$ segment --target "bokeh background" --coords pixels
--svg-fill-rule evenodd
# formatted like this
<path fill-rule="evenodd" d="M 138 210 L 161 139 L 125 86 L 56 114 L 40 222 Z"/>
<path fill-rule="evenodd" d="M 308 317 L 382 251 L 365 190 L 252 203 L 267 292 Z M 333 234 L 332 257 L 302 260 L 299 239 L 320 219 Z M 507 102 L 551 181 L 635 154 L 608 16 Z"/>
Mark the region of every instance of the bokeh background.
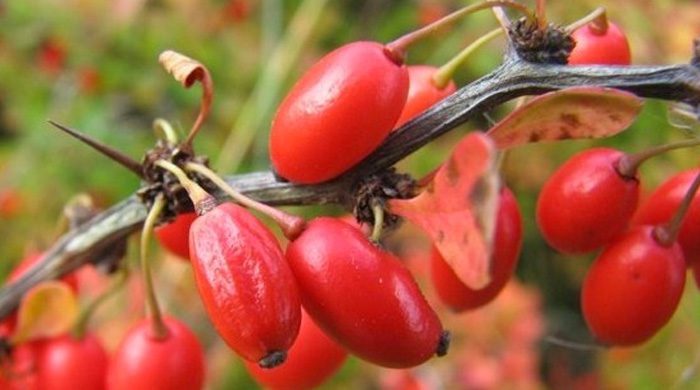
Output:
<path fill-rule="evenodd" d="M 159 67 L 157 56 L 169 48 L 199 59 L 211 72 L 216 89 L 212 114 L 195 143 L 198 152 L 209 156 L 214 167 L 224 174 L 268 169 L 267 132 L 275 107 L 297 77 L 321 55 L 346 42 L 363 39 L 387 42 L 468 2 L 450 0 L 366 1 L 196 0 L 0 0 L 0 238 L 0 275 L 5 275 L 27 252 L 45 249 L 56 238 L 56 227 L 63 205 L 76 193 L 87 192 L 104 208 L 133 193 L 140 184 L 133 175 L 48 125 L 48 118 L 74 127 L 138 159 L 154 144 L 153 119 L 166 118 L 183 134 L 190 126 L 198 109 L 200 89 L 185 90 Z M 445 323 L 456 335 L 450 355 L 412 370 L 384 370 L 351 358 L 326 388 L 430 389 L 437 388 L 471 389 L 574 388 L 695 389 L 700 388 L 700 299 L 696 284 L 689 277 L 686 294 L 672 321 L 650 342 L 638 348 L 595 349 L 579 313 L 579 287 L 592 256 L 561 256 L 546 246 L 535 227 L 533 215 L 537 192 L 550 173 L 572 153 L 593 145 L 611 145 L 630 152 L 683 137 L 684 132 L 670 125 L 665 103 L 649 101 L 633 127 L 612 139 L 531 145 L 512 150 L 503 166 L 505 180 L 518 196 L 527 232 L 516 279 L 495 302 L 476 312 L 456 315 L 436 304 Z M 548 7 L 550 20 L 567 25 L 599 6 L 607 7 L 610 18 L 627 30 L 635 64 L 688 62 L 692 38 L 700 36 L 700 2 L 689 0 L 550 1 Z M 199 335 L 208 352 L 208 389 L 255 388 L 240 362 L 214 333 L 193 290 L 192 276 L 187 264 L 154 247 L 157 263 L 157 288 L 168 312 L 183 318 Z M 481 12 L 415 46 L 408 55 L 410 64 L 427 63 L 439 66 L 470 42 L 497 26 L 491 12 Z M 134 276 L 125 291 L 100 310 L 92 326 L 112 350 L 127 327 L 143 313 L 141 281 Z M 401 163 L 401 169 L 419 176 L 435 168 L 464 133 L 489 124 L 484 120 L 466 125 L 432 143 Z M 684 150 L 658 157 L 642 167 L 643 187 L 649 189 L 676 171 L 698 165 L 697 150 Z M 420 233 L 408 226 L 389 239 L 423 284 L 430 300 L 435 301 L 429 285 L 425 282 L 426 259 Z M 480 49 L 454 76 L 459 85 L 465 85 L 497 66 L 502 57 L 503 37 Z M 103 289 L 108 279 L 89 269 L 80 273 L 86 298 Z M 308 207 L 292 209 L 303 214 L 342 213 L 340 209 Z M 488 114 L 496 120 L 511 108 L 505 105 Z M 135 263 L 137 251 L 130 249 L 126 260 Z"/>

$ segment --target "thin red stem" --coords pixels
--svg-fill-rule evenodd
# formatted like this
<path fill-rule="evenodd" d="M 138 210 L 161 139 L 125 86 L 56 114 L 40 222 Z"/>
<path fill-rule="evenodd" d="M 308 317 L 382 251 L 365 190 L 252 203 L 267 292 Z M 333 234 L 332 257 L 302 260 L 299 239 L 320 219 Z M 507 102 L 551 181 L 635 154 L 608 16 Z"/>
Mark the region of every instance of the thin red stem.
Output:
<path fill-rule="evenodd" d="M 192 150 L 192 143 L 196 135 L 199 131 L 202 125 L 208 116 L 213 98 L 213 83 L 208 71 L 205 70 L 200 81 L 202 88 L 202 95 L 199 114 L 188 135 L 183 144 L 182 148 L 188 150 Z"/>
<path fill-rule="evenodd" d="M 547 24 L 546 9 L 546 0 L 536 0 L 536 9 L 535 13 L 540 30 L 544 30 L 545 29 Z"/>
<path fill-rule="evenodd" d="M 244 206 L 260 212 L 272 218 L 281 229 L 284 235 L 290 240 L 294 240 L 303 230 L 305 226 L 305 222 L 303 218 L 289 214 L 268 205 L 256 201 L 242 194 L 236 190 L 214 172 L 203 165 L 195 163 L 189 162 L 184 166 L 187 170 L 196 172 L 204 176 L 229 195 L 234 200 Z"/>

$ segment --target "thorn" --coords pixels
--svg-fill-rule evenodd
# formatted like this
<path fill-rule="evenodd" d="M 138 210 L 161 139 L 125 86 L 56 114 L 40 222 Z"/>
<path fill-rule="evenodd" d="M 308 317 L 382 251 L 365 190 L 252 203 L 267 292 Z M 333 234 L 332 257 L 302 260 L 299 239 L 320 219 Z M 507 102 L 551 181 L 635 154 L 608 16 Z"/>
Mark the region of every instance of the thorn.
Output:
<path fill-rule="evenodd" d="M 50 124 L 92 147 L 96 150 L 134 173 L 143 179 L 143 174 L 141 164 L 137 161 L 119 151 L 104 144 L 74 129 L 62 125 L 52 120 L 47 120 Z"/>

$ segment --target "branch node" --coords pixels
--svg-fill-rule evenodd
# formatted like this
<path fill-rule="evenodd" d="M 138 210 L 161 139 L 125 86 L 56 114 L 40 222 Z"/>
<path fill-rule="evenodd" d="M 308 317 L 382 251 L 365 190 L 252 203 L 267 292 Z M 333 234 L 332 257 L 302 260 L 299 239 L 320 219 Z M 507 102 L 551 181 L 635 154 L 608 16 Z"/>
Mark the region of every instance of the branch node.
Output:
<path fill-rule="evenodd" d="M 520 18 L 512 24 L 509 30 L 509 37 L 518 55 L 524 60 L 529 62 L 547 64 L 567 64 L 569 55 L 575 46 L 575 42 L 565 28 L 550 23 L 543 30 L 539 27 L 537 21 L 532 21 L 526 18 Z"/>
<path fill-rule="evenodd" d="M 386 200 L 395 198 L 402 199 L 408 199 L 415 195 L 416 184 L 414 179 L 410 175 L 397 173 L 393 167 L 368 176 L 356 184 L 353 191 L 354 195 L 353 213 L 359 222 L 366 223 L 371 225 L 375 224 L 376 207 L 382 207 L 384 214 L 384 218 L 382 226 L 383 229 L 391 229 L 397 226 L 399 222 L 399 217 L 389 212 L 386 206 Z"/>

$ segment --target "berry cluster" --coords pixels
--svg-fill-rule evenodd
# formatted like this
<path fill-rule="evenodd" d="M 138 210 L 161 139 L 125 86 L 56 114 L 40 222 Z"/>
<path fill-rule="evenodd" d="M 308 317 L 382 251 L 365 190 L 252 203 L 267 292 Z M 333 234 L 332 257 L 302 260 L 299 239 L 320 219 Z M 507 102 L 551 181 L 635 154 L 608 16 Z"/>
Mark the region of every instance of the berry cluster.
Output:
<path fill-rule="evenodd" d="M 0 384 L 5 388 L 200 389 L 205 381 L 204 351 L 193 332 L 181 321 L 161 314 L 151 277 L 147 250 L 151 229 L 163 247 L 191 264 L 201 301 L 217 333 L 244 361 L 249 373 L 260 383 L 271 388 L 313 388 L 336 372 L 349 354 L 376 365 L 391 368 L 411 368 L 448 352 L 450 337 L 430 302 L 425 298 L 412 273 L 398 257 L 382 246 L 382 231 L 395 194 L 406 193 L 390 187 L 368 192 L 356 214 L 374 225 L 370 237 L 363 224 L 324 215 L 308 221 L 243 196 L 207 167 L 204 159 L 193 153 L 192 141 L 209 111 L 212 92 L 207 70 L 193 60 L 168 51 L 160 60 L 187 87 L 200 80 L 204 90 L 200 115 L 185 141 L 181 143 L 167 123 L 158 124 L 166 137 L 140 164 L 117 157 L 144 180 L 141 198 L 149 210 L 141 241 L 141 265 L 146 287 L 148 316 L 130 329 L 109 359 L 98 339 L 79 322 L 78 331 L 20 338 L 15 313 L 0 321 L 0 333 L 14 345 L 2 354 Z M 584 318 L 599 341 L 611 345 L 634 345 L 651 338 L 672 316 L 684 287 L 686 267 L 692 267 L 700 279 L 700 246 L 694 241 L 700 221 L 700 196 L 695 196 L 700 170 L 686 171 L 660 186 L 640 207 L 638 165 L 651 154 L 631 155 L 607 148 L 595 148 L 576 155 L 560 168 L 543 187 L 537 206 L 537 222 L 548 244 L 568 255 L 602 250 L 585 279 L 581 295 Z M 456 17 L 452 15 L 387 44 L 365 41 L 346 44 L 323 57 L 304 74 L 281 103 L 272 122 L 269 141 L 270 162 L 279 178 L 306 186 L 340 179 L 406 124 L 456 91 L 452 76 L 455 66 L 405 65 L 406 51 L 413 41 Z M 422 192 L 408 203 L 425 194 L 446 203 L 456 198 L 466 210 L 455 210 L 447 226 L 465 234 L 456 239 L 437 226 L 431 232 L 430 281 L 442 303 L 457 313 L 481 307 L 494 300 L 514 274 L 523 241 L 522 219 L 515 195 L 499 179 L 493 141 L 486 135 L 477 137 L 482 146 L 464 166 L 485 168 L 464 178 L 451 159 L 423 182 Z M 580 28 L 565 29 L 548 25 L 520 4 L 506 0 L 483 2 L 456 12 L 460 15 L 495 6 L 513 8 L 526 14 L 510 33 L 512 42 L 524 61 L 577 64 L 630 64 L 629 46 L 619 28 L 600 15 Z M 284 250 L 275 233 L 248 209 L 267 215 L 279 226 L 288 241 Z M 27 259 L 9 278 L 12 282 L 41 256 Z M 234 202 L 218 202 L 211 190 L 224 191 Z M 455 249 L 469 248 L 458 256 L 479 258 L 455 262 Z M 77 293 L 73 275 L 62 280 Z M 483 272 L 463 269 L 466 265 L 479 265 Z"/>
<path fill-rule="evenodd" d="M 637 167 L 641 160 L 670 147 L 666 147 L 636 155 L 629 155 L 610 148 L 597 148 L 586 150 L 572 157 L 557 170 L 543 186 L 537 202 L 537 222 L 546 241 L 561 253 L 574 254 L 587 253 L 602 249 L 584 279 L 581 295 L 582 310 L 589 328 L 600 342 L 610 345 L 635 345 L 648 340 L 669 321 L 678 305 L 684 288 L 686 267 L 697 268 L 698 246 L 693 238 L 699 222 L 700 196 L 696 196 L 693 181 L 699 177 L 697 169 L 680 173 L 661 185 L 640 206 Z M 694 140 L 683 145 L 696 144 Z"/>
<path fill-rule="evenodd" d="M 190 258 L 201 298 L 218 333 L 237 354 L 244 358 L 251 374 L 266 386 L 318 384 L 336 370 L 349 352 L 366 361 L 385 367 L 404 368 L 421 364 L 433 356 L 446 354 L 450 335 L 445 332 L 436 313 L 424 297 L 410 272 L 399 259 L 368 238 L 356 223 L 323 216 L 306 222 L 242 197 L 199 164 L 179 164 L 188 172 L 203 174 L 239 202 L 273 217 L 290 241 L 284 253 L 271 231 L 244 208 L 228 202 L 217 205 L 175 165 L 162 161 L 155 164 L 177 176 L 192 199 L 197 214 L 181 214 L 173 222 L 155 230 L 162 244 L 178 255 Z M 389 133 L 456 90 L 455 83 L 434 81 L 440 69 L 429 66 L 405 66 L 401 45 L 358 42 L 342 46 L 321 59 L 299 80 L 277 110 L 270 133 L 270 156 L 277 175 L 293 182 L 308 184 L 323 182 L 339 176 L 376 149 Z M 445 302 L 458 312 L 489 303 L 503 288 L 514 271 L 522 240 L 521 218 L 514 195 L 505 187 L 500 198 L 493 258 L 492 282 L 484 288 L 472 289 L 463 284 L 435 250 L 434 282 Z M 375 219 L 375 230 L 381 229 L 382 221 Z M 377 199 L 369 204 L 381 204 L 385 199 Z"/>

